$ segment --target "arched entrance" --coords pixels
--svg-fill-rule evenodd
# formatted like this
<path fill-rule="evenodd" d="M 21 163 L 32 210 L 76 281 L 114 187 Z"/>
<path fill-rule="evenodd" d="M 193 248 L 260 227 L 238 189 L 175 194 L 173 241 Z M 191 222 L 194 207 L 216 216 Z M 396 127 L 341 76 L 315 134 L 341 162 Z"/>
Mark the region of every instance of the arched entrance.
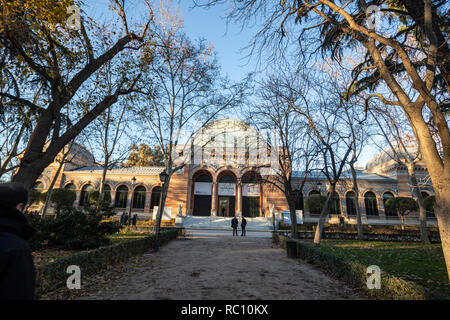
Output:
<path fill-rule="evenodd" d="M 261 179 L 259 174 L 255 172 L 251 171 L 246 173 L 242 178 L 242 215 L 245 217 L 257 217 L 261 216 L 261 190 L 260 181 Z"/>
<path fill-rule="evenodd" d="M 235 217 L 236 192 L 236 178 L 233 173 L 229 172 L 225 172 L 223 175 L 219 176 L 218 181 L 218 207 L 217 216 L 226 217 Z"/>
<path fill-rule="evenodd" d="M 212 195 L 212 178 L 210 174 L 205 171 L 201 171 L 196 174 L 193 178 L 193 192 L 194 196 L 193 203 L 193 216 L 210 216 Z"/>

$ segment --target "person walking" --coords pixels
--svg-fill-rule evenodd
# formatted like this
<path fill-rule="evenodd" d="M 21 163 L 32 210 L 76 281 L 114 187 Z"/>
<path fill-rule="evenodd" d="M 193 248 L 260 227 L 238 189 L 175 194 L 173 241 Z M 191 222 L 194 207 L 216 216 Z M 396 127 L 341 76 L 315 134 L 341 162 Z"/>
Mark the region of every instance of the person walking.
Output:
<path fill-rule="evenodd" d="M 125 214 L 126 216 L 125 212 L 123 212 L 120 219 L 120 224 L 122 227 L 125 223 Z"/>
<path fill-rule="evenodd" d="M 238 230 L 237 232 L 238 224 L 238 220 L 235 215 L 231 222 L 231 226 L 233 229 L 233 236 L 238 236 Z"/>
<path fill-rule="evenodd" d="M 123 225 L 127 225 L 128 223 L 128 215 L 124 210 L 123 214 L 124 218 L 123 221 Z"/>
<path fill-rule="evenodd" d="M 134 214 L 132 220 L 132 224 L 134 227 L 134 229 L 136 229 L 137 219 L 137 214 Z"/>
<path fill-rule="evenodd" d="M 0 300 L 34 300 L 34 295 L 36 278 L 34 265 L 31 250 L 27 241 L 37 231 L 29 225 L 26 217 L 24 214 L 24 210 L 28 201 L 28 191 L 22 184 L 16 183 L 5 183 L 0 185 Z"/>
<path fill-rule="evenodd" d="M 245 229 L 247 224 L 247 220 L 244 218 L 246 217 L 242 217 L 241 224 L 241 230 L 242 228 L 241 236 L 245 236 L 246 235 L 246 231 Z"/>

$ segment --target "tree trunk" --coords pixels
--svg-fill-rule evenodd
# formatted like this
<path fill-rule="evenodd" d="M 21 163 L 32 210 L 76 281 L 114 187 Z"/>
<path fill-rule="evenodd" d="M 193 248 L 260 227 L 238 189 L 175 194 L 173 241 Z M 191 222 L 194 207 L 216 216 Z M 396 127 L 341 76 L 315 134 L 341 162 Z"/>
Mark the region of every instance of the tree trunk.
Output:
<path fill-rule="evenodd" d="M 364 234 L 361 217 L 361 212 L 359 204 L 359 190 L 357 182 L 356 170 L 355 170 L 353 161 L 350 165 L 351 169 L 353 182 L 353 190 L 355 193 L 355 200 L 354 198 L 355 203 L 355 207 L 357 224 L 357 228 L 358 236 L 357 235 L 358 240 L 364 240 Z"/>
<path fill-rule="evenodd" d="M 327 218 L 329 205 L 334 194 L 335 190 L 335 186 L 333 185 L 332 185 L 329 192 L 327 199 L 323 208 L 322 209 L 315 233 L 314 242 L 315 245 L 319 246 L 321 241 L 325 219 Z"/>
<path fill-rule="evenodd" d="M 430 243 L 427 232 L 426 210 L 424 204 L 424 200 L 417 183 L 417 180 L 415 174 L 415 169 L 414 171 L 415 166 L 413 162 L 408 162 L 406 166 L 407 167 L 408 177 L 411 185 L 413 189 L 413 193 L 417 198 L 419 209 L 419 216 L 420 222 L 419 226 L 421 238 L 422 243 Z"/>
<path fill-rule="evenodd" d="M 154 227 L 155 239 L 155 241 L 154 252 L 158 252 L 160 247 L 160 228 L 162 217 L 163 212 L 167 195 L 167 192 L 170 181 L 170 176 L 168 176 L 167 181 L 163 183 L 159 205 L 156 219 Z"/>
<path fill-rule="evenodd" d="M 57 171 L 53 178 L 51 183 L 47 191 L 47 193 L 45 203 L 43 208 L 42 217 L 43 218 L 45 217 L 50 201 L 53 189 L 57 179 L 60 173 L 63 166 L 65 157 L 67 155 L 64 155 L 64 156 L 58 167 Z"/>
<path fill-rule="evenodd" d="M 291 238 L 296 239 L 298 239 L 298 228 L 296 216 L 295 203 L 295 196 L 296 195 L 292 196 L 288 200 L 290 213 L 291 221 Z"/>
<path fill-rule="evenodd" d="M 97 208 L 100 208 L 102 201 L 103 203 L 104 195 L 104 187 L 106 178 L 107 170 L 109 163 L 109 157 L 107 156 L 106 155 L 102 170 L 102 177 L 100 182 L 99 193 L 99 198 L 97 206 Z"/>
<path fill-rule="evenodd" d="M 450 282 L 450 185 L 447 180 L 447 185 L 441 185 L 438 183 L 436 184 L 438 188 L 435 188 L 436 194 L 436 198 L 435 211 L 438 222 L 438 224 L 443 252 L 446 263 L 447 270 Z M 435 182 L 433 179 L 433 184 Z"/>

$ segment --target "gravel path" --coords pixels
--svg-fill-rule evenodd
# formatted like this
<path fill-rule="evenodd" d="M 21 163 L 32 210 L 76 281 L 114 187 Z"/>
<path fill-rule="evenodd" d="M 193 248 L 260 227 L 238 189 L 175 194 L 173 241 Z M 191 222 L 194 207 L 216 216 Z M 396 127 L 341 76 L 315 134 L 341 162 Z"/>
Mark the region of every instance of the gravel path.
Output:
<path fill-rule="evenodd" d="M 229 234 L 216 236 L 211 234 L 197 234 L 187 239 L 177 239 L 162 247 L 159 253 L 148 253 L 132 259 L 122 265 L 113 267 L 99 275 L 82 280 L 82 289 L 69 291 L 64 289 L 45 297 L 49 299 L 122 299 L 130 300 L 177 299 L 181 300 L 238 299 L 248 300 L 267 299 L 282 300 L 303 299 L 365 299 L 338 281 L 330 278 L 321 271 L 299 260 L 288 259 L 284 250 L 271 243 L 271 239 L 253 236 L 232 238 Z"/>

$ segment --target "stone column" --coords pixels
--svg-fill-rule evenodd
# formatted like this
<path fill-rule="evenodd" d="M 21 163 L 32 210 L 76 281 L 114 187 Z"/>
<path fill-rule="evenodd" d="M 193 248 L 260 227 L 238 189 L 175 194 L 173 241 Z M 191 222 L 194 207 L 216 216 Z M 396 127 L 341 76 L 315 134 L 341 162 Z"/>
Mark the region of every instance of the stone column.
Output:
<path fill-rule="evenodd" d="M 213 182 L 212 184 L 211 207 L 211 216 L 216 216 L 217 214 L 217 197 L 218 189 L 217 191 L 218 184 L 217 182 Z"/>
<path fill-rule="evenodd" d="M 237 191 L 236 204 L 237 209 L 236 211 L 236 215 L 238 216 L 242 216 L 242 186 L 241 179 L 238 179 L 237 183 L 236 184 Z"/>
<path fill-rule="evenodd" d="M 191 215 L 193 214 L 192 211 L 191 203 L 194 196 L 194 192 L 192 186 L 193 183 L 191 178 L 188 179 L 187 189 L 187 193 L 186 210 L 186 215 Z"/>
<path fill-rule="evenodd" d="M 81 195 L 81 190 L 77 190 L 75 191 L 76 193 L 76 198 L 73 205 L 75 206 L 79 206 L 80 199 Z"/>
<path fill-rule="evenodd" d="M 130 211 L 131 205 L 133 194 L 133 188 L 130 187 L 127 195 L 127 202 L 126 209 L 125 209 L 127 213 L 127 215 Z"/>
<path fill-rule="evenodd" d="M 149 213 L 150 215 L 150 212 L 151 189 L 150 189 L 147 188 L 146 192 L 145 205 L 144 209 L 144 213 L 148 215 Z M 150 190 L 149 192 L 148 190 L 149 190 Z"/>
<path fill-rule="evenodd" d="M 380 220 L 386 220 L 385 208 L 384 207 L 383 198 L 377 196 L 377 200 L 378 210 Z"/>

